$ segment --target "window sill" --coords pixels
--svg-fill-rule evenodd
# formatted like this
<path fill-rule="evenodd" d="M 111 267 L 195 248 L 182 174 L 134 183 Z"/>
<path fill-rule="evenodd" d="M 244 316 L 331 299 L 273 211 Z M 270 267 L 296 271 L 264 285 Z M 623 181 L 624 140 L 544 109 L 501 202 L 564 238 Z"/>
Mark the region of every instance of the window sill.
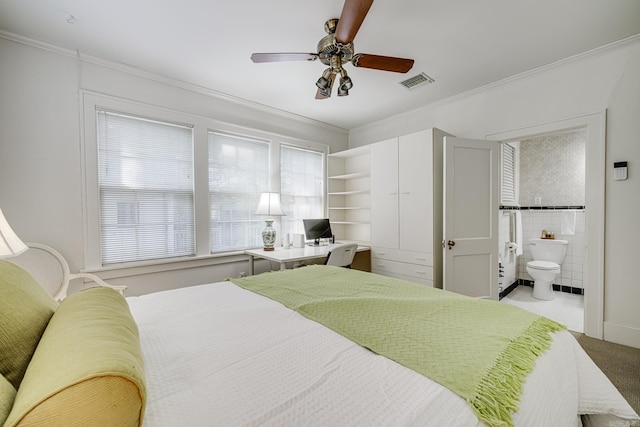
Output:
<path fill-rule="evenodd" d="M 244 251 L 229 252 L 196 256 L 145 261 L 122 264 L 116 264 L 103 267 L 86 269 L 81 272 L 98 274 L 102 279 L 113 279 L 123 277 L 193 268 L 204 267 L 221 264 L 248 261 L 248 256 L 244 254 Z"/>

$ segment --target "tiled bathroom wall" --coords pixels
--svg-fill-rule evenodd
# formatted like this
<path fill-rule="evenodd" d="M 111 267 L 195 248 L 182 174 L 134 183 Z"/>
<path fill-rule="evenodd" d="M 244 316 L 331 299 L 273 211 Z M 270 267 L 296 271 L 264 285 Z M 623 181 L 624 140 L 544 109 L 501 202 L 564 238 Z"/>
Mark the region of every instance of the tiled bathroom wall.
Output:
<path fill-rule="evenodd" d="M 575 230 L 575 235 L 567 235 L 561 234 L 561 230 L 563 211 L 557 210 L 522 210 L 523 238 L 524 248 L 522 256 L 518 257 L 518 267 L 517 275 L 519 279 L 533 280 L 526 271 L 526 265 L 532 258 L 528 245 L 529 238 L 540 238 L 542 230 L 553 231 L 556 239 L 569 240 L 565 260 L 561 266 L 561 273 L 554 283 L 563 286 L 574 289 L 564 289 L 570 292 L 577 293 L 584 289 L 583 280 L 583 273 L 585 250 L 585 211 L 576 211 Z"/>
<path fill-rule="evenodd" d="M 583 272 L 585 249 L 585 213 L 583 208 L 585 204 L 585 131 L 581 129 L 519 141 L 519 199 L 523 236 L 523 254 L 514 259 L 513 253 L 500 248 L 502 264 L 500 281 L 504 290 L 518 279 L 532 280 L 526 270 L 526 263 L 532 260 L 528 245 L 529 238 L 541 237 L 542 230 L 554 232 L 556 239 L 564 239 L 569 241 L 565 260 L 561 267 L 561 273 L 554 283 L 564 287 L 565 291 L 579 293 L 584 289 Z M 567 206 L 581 208 L 568 210 L 575 213 L 575 234 L 561 234 L 563 216 Z M 499 245 L 509 241 L 509 216 L 501 210 L 499 222 Z"/>
<path fill-rule="evenodd" d="M 519 201 L 521 206 L 585 206 L 585 146 L 586 134 L 584 129 L 543 136 L 520 141 L 520 162 Z"/>

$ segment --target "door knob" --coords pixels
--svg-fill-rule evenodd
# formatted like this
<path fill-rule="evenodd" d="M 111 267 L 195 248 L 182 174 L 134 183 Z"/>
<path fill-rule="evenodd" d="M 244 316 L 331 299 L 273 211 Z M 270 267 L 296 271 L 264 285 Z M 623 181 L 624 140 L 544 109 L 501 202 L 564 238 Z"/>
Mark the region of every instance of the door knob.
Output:
<path fill-rule="evenodd" d="M 448 243 L 449 250 L 451 250 L 454 245 L 455 247 L 455 241 L 451 240 L 448 240 L 447 245 Z"/>

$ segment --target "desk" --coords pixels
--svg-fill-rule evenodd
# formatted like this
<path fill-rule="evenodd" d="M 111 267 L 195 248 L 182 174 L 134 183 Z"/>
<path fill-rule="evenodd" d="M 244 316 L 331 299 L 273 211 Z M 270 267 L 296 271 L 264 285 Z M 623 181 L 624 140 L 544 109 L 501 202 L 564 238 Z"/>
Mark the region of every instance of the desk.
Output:
<path fill-rule="evenodd" d="M 280 263 L 280 269 L 285 271 L 287 262 L 291 262 L 302 261 L 321 258 L 326 258 L 332 247 L 336 245 L 331 245 L 312 246 L 306 245 L 302 248 L 298 248 L 290 247 L 288 250 L 281 247 L 276 247 L 274 251 L 264 251 L 262 248 L 258 249 L 246 250 L 244 253 L 250 256 L 249 271 L 250 276 L 254 274 L 254 264 L 255 258 L 260 258 L 278 262 Z M 357 252 L 367 251 L 371 248 L 364 246 L 358 246 Z M 350 243 L 347 241 L 341 241 L 341 243 Z"/>

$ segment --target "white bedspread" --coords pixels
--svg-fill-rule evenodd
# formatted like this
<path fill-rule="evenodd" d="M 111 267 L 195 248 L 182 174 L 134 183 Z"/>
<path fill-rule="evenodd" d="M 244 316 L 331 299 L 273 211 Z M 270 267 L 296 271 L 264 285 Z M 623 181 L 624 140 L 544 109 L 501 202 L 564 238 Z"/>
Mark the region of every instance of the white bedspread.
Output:
<path fill-rule="evenodd" d="M 229 281 L 168 291 L 127 299 L 139 327 L 146 372 L 148 401 L 144 422 L 145 426 L 404 426 L 471 426 L 482 425 L 463 399 L 427 378 L 357 345 L 321 325 L 307 319 L 278 303 L 238 287 Z M 638 419 L 631 408 L 583 351 L 569 332 L 556 333 L 552 348 L 540 358 L 535 369 L 526 382 L 519 412 L 513 417 L 516 426 L 580 426 L 579 414 L 604 413 L 627 419 Z"/>

